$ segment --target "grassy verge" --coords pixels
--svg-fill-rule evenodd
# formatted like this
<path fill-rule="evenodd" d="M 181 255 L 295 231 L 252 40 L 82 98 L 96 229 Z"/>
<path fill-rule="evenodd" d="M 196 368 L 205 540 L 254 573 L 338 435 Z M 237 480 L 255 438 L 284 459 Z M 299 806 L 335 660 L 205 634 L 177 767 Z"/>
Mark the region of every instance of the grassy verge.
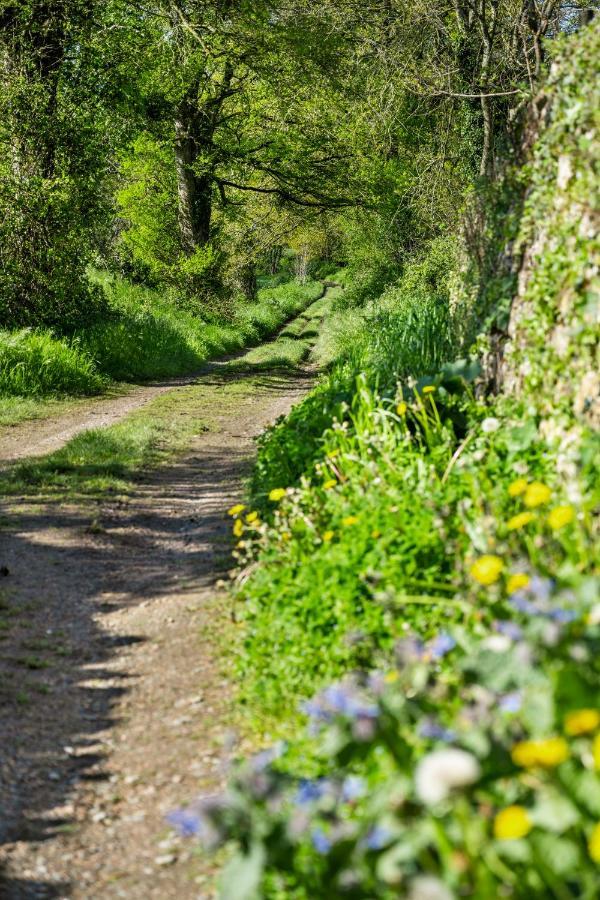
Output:
<path fill-rule="evenodd" d="M 15 333 L 0 332 L 0 414 L 7 423 L 42 415 L 45 402 L 68 396 L 83 396 L 101 393 L 114 381 L 141 381 L 194 371 L 208 359 L 255 344 L 267 337 L 317 299 L 322 292 L 322 284 L 316 282 L 300 285 L 292 282 L 259 290 L 257 303 L 238 305 L 230 321 L 207 321 L 164 300 L 158 292 L 132 285 L 103 273 L 94 276 L 103 286 L 110 300 L 111 316 L 67 338 L 57 336 L 50 331 L 25 329 Z"/>
<path fill-rule="evenodd" d="M 162 395 L 114 426 L 88 430 L 74 437 L 61 449 L 40 459 L 33 459 L 17 464 L 0 474 L 0 492 L 9 495 L 101 495 L 107 492 L 126 492 L 138 472 L 161 464 L 184 449 L 195 435 L 211 427 L 216 415 L 220 415 L 230 407 L 234 409 L 241 396 L 247 396 L 257 388 L 250 373 L 281 368 L 292 369 L 296 358 L 300 363 L 309 352 L 328 305 L 327 297 L 314 302 L 299 318 L 301 327 L 292 322 L 290 327 L 299 334 L 296 339 L 280 335 L 277 339 L 258 348 L 262 354 L 262 362 L 256 363 L 255 351 L 251 351 L 241 360 L 231 361 L 224 370 L 233 373 L 240 370 L 250 376 L 239 380 L 225 381 L 219 387 L 219 403 L 215 405 L 214 386 L 201 382 L 174 390 Z M 301 350 L 288 351 L 290 343 Z M 279 364 L 285 358 L 285 367 Z"/>

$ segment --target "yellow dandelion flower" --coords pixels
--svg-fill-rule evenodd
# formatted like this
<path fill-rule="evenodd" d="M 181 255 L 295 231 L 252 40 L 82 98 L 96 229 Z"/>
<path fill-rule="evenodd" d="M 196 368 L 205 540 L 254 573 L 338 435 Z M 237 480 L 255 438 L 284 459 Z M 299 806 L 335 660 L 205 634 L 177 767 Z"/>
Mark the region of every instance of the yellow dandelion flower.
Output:
<path fill-rule="evenodd" d="M 508 578 L 507 585 L 507 590 L 509 594 L 511 594 L 527 586 L 530 581 L 529 575 L 522 573 L 515 573 Z"/>
<path fill-rule="evenodd" d="M 519 496 L 525 492 L 528 486 L 528 482 L 523 478 L 519 478 L 509 485 L 508 492 L 511 497 L 515 497 Z"/>
<path fill-rule="evenodd" d="M 258 518 L 258 512 L 254 511 L 252 512 L 251 512 L 246 516 L 246 520 L 247 524 L 252 524 L 257 522 Z"/>
<path fill-rule="evenodd" d="M 233 517 L 238 515 L 246 509 L 245 504 L 237 504 L 228 510 L 228 515 Z"/>
<path fill-rule="evenodd" d="M 595 863 L 600 863 L 600 822 L 594 826 L 589 839 L 588 846 L 590 856 Z"/>
<path fill-rule="evenodd" d="M 527 507 L 534 508 L 543 505 L 549 502 L 552 493 L 549 487 L 540 482 L 533 482 L 527 486 L 524 496 L 524 502 Z"/>
<path fill-rule="evenodd" d="M 577 736 L 595 731 L 600 725 L 600 711 L 593 709 L 581 709 L 567 714 L 564 721 L 564 725 L 566 733 L 571 736 Z"/>
<path fill-rule="evenodd" d="M 352 515 L 342 518 L 342 524 L 347 527 L 357 524 L 359 520 L 358 516 Z"/>
<path fill-rule="evenodd" d="M 594 738 L 592 751 L 594 764 L 596 771 L 600 771 L 600 734 Z"/>
<path fill-rule="evenodd" d="M 332 541 L 335 534 L 335 532 L 331 530 L 329 530 L 324 532 L 322 539 L 324 543 L 328 543 Z"/>
<path fill-rule="evenodd" d="M 526 526 L 536 518 L 536 514 L 532 512 L 526 511 L 512 517 L 507 523 L 507 529 L 511 531 L 520 529 Z"/>
<path fill-rule="evenodd" d="M 241 519 L 236 519 L 236 520 L 233 526 L 233 533 L 235 537 L 240 538 L 244 531 L 244 527 L 243 523 Z"/>
<path fill-rule="evenodd" d="M 569 757 L 569 749 L 565 740 L 560 737 L 553 737 L 548 739 L 524 741 L 517 744 L 513 747 L 511 754 L 514 763 L 524 768 L 531 768 L 535 767 L 552 768 L 559 765 Z"/>
<path fill-rule="evenodd" d="M 286 490 L 282 488 L 276 488 L 271 490 L 269 494 L 269 499 L 273 502 L 278 502 L 284 498 L 286 494 Z"/>
<path fill-rule="evenodd" d="M 558 506 L 551 510 L 548 516 L 548 524 L 552 530 L 559 530 L 572 522 L 575 517 L 575 509 L 571 506 Z"/>
<path fill-rule="evenodd" d="M 513 840 L 523 838 L 531 831 L 533 824 L 527 811 L 523 806 L 513 805 L 504 809 L 497 814 L 494 821 L 494 836 L 499 840 Z"/>
<path fill-rule="evenodd" d="M 399 416 L 405 416 L 407 412 L 407 407 L 408 409 L 406 402 L 402 401 L 396 406 L 396 411 Z"/>
<path fill-rule="evenodd" d="M 337 481 L 334 479 L 330 479 L 325 482 L 324 481 L 323 488 L 325 490 L 330 490 L 337 486 Z"/>
<path fill-rule="evenodd" d="M 436 388 L 434 385 L 428 385 L 424 387 L 423 386 L 422 393 L 425 394 L 430 394 L 434 392 L 435 392 Z"/>
<path fill-rule="evenodd" d="M 487 586 L 497 582 L 504 567 L 504 563 L 498 556 L 492 555 L 485 555 L 481 557 L 471 566 L 470 573 L 473 578 L 482 585 Z"/>

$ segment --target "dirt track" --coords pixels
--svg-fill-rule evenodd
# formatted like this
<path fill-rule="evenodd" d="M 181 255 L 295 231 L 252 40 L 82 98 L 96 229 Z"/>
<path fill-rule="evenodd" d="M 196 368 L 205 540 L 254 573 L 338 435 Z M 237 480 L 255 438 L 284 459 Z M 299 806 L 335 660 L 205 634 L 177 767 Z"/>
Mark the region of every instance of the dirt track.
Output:
<path fill-rule="evenodd" d="M 237 375 L 235 396 L 224 402 L 232 378 L 216 364 L 199 380 L 207 394 L 206 418 L 211 431 L 198 435 L 185 456 L 140 478 L 128 499 L 70 505 L 13 500 L 2 509 L 0 562 L 11 571 L 1 582 L 0 712 L 0 896 L 5 900 L 21 898 L 125 898 L 129 900 L 207 898 L 206 865 L 190 857 L 193 849 L 175 840 L 164 823 L 165 812 L 220 783 L 227 750 L 227 686 L 214 658 L 214 627 L 221 614 L 216 583 L 228 561 L 230 525 L 224 510 L 239 496 L 241 478 L 253 457 L 253 438 L 309 389 L 312 372 L 249 377 L 247 392 Z M 66 428 L 52 437 L 44 425 L 31 423 L 28 450 L 42 446 L 38 439 L 63 441 Z M 119 398 L 100 415 L 121 410 Z M 0 458 L 8 459 L 6 444 Z"/>

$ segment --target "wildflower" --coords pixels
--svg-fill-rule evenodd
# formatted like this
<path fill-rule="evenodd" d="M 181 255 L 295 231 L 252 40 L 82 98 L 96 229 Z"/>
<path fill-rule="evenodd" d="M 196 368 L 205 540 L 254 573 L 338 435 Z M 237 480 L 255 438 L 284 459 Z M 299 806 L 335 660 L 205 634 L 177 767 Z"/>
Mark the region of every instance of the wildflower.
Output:
<path fill-rule="evenodd" d="M 551 510 L 548 516 L 548 524 L 552 530 L 559 530 L 572 522 L 575 517 L 575 512 L 573 506 L 558 506 Z"/>
<path fill-rule="evenodd" d="M 507 528 L 509 531 L 521 529 L 535 519 L 536 517 L 535 513 L 526 511 L 512 517 L 507 523 Z"/>
<path fill-rule="evenodd" d="M 258 518 L 258 512 L 254 511 L 252 512 L 251 512 L 246 516 L 246 520 L 247 524 L 251 524 L 257 522 Z"/>
<path fill-rule="evenodd" d="M 600 771 L 600 735 L 597 735 L 594 739 L 592 750 L 594 765 L 596 771 Z"/>
<path fill-rule="evenodd" d="M 233 528 L 233 533 L 235 537 L 240 538 L 244 531 L 244 527 L 243 523 L 241 519 L 236 519 Z"/>
<path fill-rule="evenodd" d="M 511 754 L 514 764 L 526 768 L 538 767 L 553 768 L 564 762 L 569 757 L 569 749 L 565 740 L 559 736 L 546 739 L 523 741 L 514 746 Z"/>
<path fill-rule="evenodd" d="M 574 609 L 555 608 L 547 613 L 548 617 L 561 624 L 568 624 L 578 619 L 579 615 Z"/>
<path fill-rule="evenodd" d="M 516 497 L 521 495 L 526 491 L 528 486 L 528 482 L 523 478 L 517 479 L 509 485 L 508 492 L 511 497 Z"/>
<path fill-rule="evenodd" d="M 228 515 L 233 517 L 238 515 L 246 509 L 245 504 L 237 504 L 228 510 Z"/>
<path fill-rule="evenodd" d="M 524 496 L 524 501 L 525 505 L 531 508 L 534 508 L 548 503 L 551 497 L 551 492 L 550 488 L 540 482 L 533 482 L 527 486 Z"/>
<path fill-rule="evenodd" d="M 520 691 L 514 691 L 502 696 L 499 701 L 499 706 L 502 711 L 509 713 L 516 713 L 521 709 L 522 703 L 522 696 Z"/>
<path fill-rule="evenodd" d="M 582 709 L 568 713 L 565 717 L 564 725 L 566 733 L 571 736 L 577 736 L 595 731 L 600 725 L 600 712 L 595 709 Z"/>
<path fill-rule="evenodd" d="M 588 847 L 590 856 L 595 863 L 600 863 L 600 823 L 596 824 L 591 833 L 588 843 Z"/>
<path fill-rule="evenodd" d="M 410 889 L 407 900 L 454 900 L 453 894 L 444 883 L 435 876 L 427 875 L 420 875 L 413 879 L 410 885 Z"/>
<path fill-rule="evenodd" d="M 436 638 L 427 645 L 427 649 L 433 659 L 441 659 L 456 646 L 456 642 L 452 636 L 442 631 Z"/>
<path fill-rule="evenodd" d="M 342 519 L 342 524 L 347 527 L 352 526 L 358 523 L 359 519 L 356 515 L 351 515 Z"/>
<path fill-rule="evenodd" d="M 436 387 L 433 385 L 425 385 L 427 386 L 423 387 L 422 392 L 424 394 L 431 394 L 436 391 Z"/>
<path fill-rule="evenodd" d="M 488 417 L 482 421 L 481 426 L 481 430 L 485 433 L 493 433 L 497 431 L 500 427 L 500 422 L 497 418 L 493 417 Z"/>
<path fill-rule="evenodd" d="M 533 824 L 526 809 L 518 805 L 514 805 L 506 808 L 497 814 L 494 821 L 494 835 L 499 840 L 512 840 L 519 839 L 527 835 L 531 831 Z"/>
<path fill-rule="evenodd" d="M 510 598 L 510 603 L 515 609 L 522 613 L 533 615 L 539 615 L 542 613 L 535 604 L 527 598 L 522 591 L 516 591 Z"/>
<path fill-rule="evenodd" d="M 330 490 L 336 487 L 337 483 L 336 479 L 328 479 L 323 485 L 323 489 L 326 490 Z"/>
<path fill-rule="evenodd" d="M 346 777 L 342 785 L 342 799 L 346 802 L 352 802 L 363 797 L 366 791 L 366 788 L 364 780 L 358 776 L 351 775 Z"/>
<path fill-rule="evenodd" d="M 514 641 L 520 641 L 523 635 L 522 629 L 515 623 L 510 621 L 506 621 L 497 621 L 494 623 L 494 627 L 497 632 L 508 637 Z"/>
<path fill-rule="evenodd" d="M 331 530 L 329 530 L 324 532 L 322 539 L 324 543 L 328 543 L 332 541 L 335 534 L 335 532 Z"/>
<path fill-rule="evenodd" d="M 271 490 L 269 494 L 269 499 L 273 502 L 279 502 L 286 494 L 286 490 L 282 488 L 276 488 Z"/>
<path fill-rule="evenodd" d="M 315 849 L 320 855 L 327 855 L 331 849 L 332 843 L 328 836 L 324 833 L 322 829 L 314 829 L 311 836 L 312 842 Z"/>
<path fill-rule="evenodd" d="M 498 556 L 492 555 L 484 555 L 477 560 L 470 569 L 470 573 L 473 578 L 482 585 L 487 586 L 497 582 L 504 567 L 504 563 Z"/>
<path fill-rule="evenodd" d="M 389 842 L 392 835 L 389 830 L 381 826 L 373 826 L 361 843 L 366 848 L 373 851 L 377 851 L 383 849 Z"/>
<path fill-rule="evenodd" d="M 528 586 L 530 582 L 530 576 L 524 573 L 515 573 L 508 578 L 507 585 L 507 590 L 509 594 L 513 594 L 516 591 Z"/>
<path fill-rule="evenodd" d="M 445 748 L 429 753 L 419 761 L 415 774 L 415 789 L 420 800 L 427 805 L 434 805 L 446 799 L 453 788 L 465 787 L 475 782 L 480 776 L 480 767 L 478 761 L 472 754 L 457 748 Z"/>
<path fill-rule="evenodd" d="M 184 809 L 180 809 L 172 812 L 166 816 L 167 822 L 183 837 L 188 838 L 198 836 L 203 828 L 203 820 L 199 813 L 193 810 Z"/>
<path fill-rule="evenodd" d="M 455 741 L 457 736 L 455 732 L 444 727 L 432 720 L 426 720 L 420 724 L 418 733 L 420 737 L 435 740 L 441 740 L 447 742 Z"/>
<path fill-rule="evenodd" d="M 406 402 L 402 401 L 396 406 L 396 411 L 399 416 L 405 416 L 407 411 L 407 406 Z"/>
<path fill-rule="evenodd" d="M 316 781 L 308 779 L 301 779 L 295 798 L 296 805 L 304 805 L 320 799 L 326 791 L 326 782 L 322 779 Z"/>

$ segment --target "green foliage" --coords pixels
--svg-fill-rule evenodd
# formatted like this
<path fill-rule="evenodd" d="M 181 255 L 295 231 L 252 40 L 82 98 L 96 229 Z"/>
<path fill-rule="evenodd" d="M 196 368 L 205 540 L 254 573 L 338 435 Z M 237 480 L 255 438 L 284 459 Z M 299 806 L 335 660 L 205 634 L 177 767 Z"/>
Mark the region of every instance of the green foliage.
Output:
<path fill-rule="evenodd" d="M 163 298 L 158 291 L 133 285 L 107 273 L 94 272 L 92 281 L 106 293 L 110 315 L 74 332 L 69 338 L 60 338 L 47 331 L 25 330 L 16 333 L 0 332 L 0 394 L 25 397 L 99 393 L 110 379 L 136 381 L 190 372 L 200 367 L 208 358 L 241 349 L 266 337 L 320 296 L 323 290 L 321 283 L 310 282 L 305 285 L 290 283 L 259 291 L 257 303 L 237 305 L 232 320 L 206 321 Z"/>
<path fill-rule="evenodd" d="M 7 396 L 23 396 L 38 397 L 65 394 L 92 394 L 100 392 L 106 385 L 106 379 L 99 374 L 92 357 L 76 343 L 55 337 L 51 332 L 25 329 L 15 332 L 0 332 L 0 394 Z"/>
<path fill-rule="evenodd" d="M 313 393 L 292 411 L 288 419 L 274 426 L 260 439 L 258 458 L 252 481 L 252 503 L 261 505 L 271 488 L 295 485 L 302 474 L 309 471 L 322 450 L 324 431 L 336 420 L 343 424 L 349 416 L 359 374 L 364 373 L 367 385 L 383 394 L 395 393 L 397 378 L 419 377 L 435 372 L 451 357 L 455 343 L 452 313 L 453 259 L 452 243 L 437 241 L 423 258 L 408 264 L 400 281 L 386 291 L 377 303 L 370 304 L 361 312 L 346 308 L 345 291 L 340 295 L 317 344 L 315 355 L 322 361 L 333 357 L 337 360 Z"/>

